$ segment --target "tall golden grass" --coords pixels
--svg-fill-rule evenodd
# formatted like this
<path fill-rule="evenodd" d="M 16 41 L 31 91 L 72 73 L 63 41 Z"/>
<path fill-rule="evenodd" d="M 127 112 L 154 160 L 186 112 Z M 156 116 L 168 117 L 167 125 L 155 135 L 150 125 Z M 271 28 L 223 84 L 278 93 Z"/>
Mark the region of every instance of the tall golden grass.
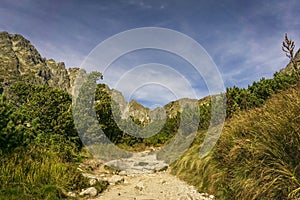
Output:
<path fill-rule="evenodd" d="M 241 199 L 245 200 L 268 199 L 300 199 L 300 87 L 299 84 L 270 98 L 263 107 L 241 112 L 227 121 L 217 144 L 213 150 L 206 158 L 200 159 L 198 155 L 202 140 L 205 133 L 199 133 L 198 139 L 188 151 L 178 160 L 172 166 L 172 172 L 181 178 L 198 187 L 200 191 L 204 191 L 214 194 L 220 199 Z"/>

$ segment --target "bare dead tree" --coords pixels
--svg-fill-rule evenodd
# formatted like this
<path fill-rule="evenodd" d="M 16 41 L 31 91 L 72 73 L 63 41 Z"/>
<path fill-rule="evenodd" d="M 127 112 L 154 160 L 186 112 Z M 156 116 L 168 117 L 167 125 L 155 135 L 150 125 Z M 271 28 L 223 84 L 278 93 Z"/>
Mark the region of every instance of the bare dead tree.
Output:
<path fill-rule="evenodd" d="M 295 62 L 294 59 L 294 51 L 295 45 L 293 40 L 292 42 L 292 40 L 288 38 L 287 33 L 285 34 L 285 38 L 282 44 L 282 49 L 285 53 L 286 55 L 290 60 L 295 71 L 297 71 L 297 67 Z"/>

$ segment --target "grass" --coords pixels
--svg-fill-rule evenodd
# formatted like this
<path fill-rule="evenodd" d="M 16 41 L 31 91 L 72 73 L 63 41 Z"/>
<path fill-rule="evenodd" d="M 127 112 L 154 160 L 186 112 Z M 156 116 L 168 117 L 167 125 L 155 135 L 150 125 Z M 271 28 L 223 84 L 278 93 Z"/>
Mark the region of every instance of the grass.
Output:
<path fill-rule="evenodd" d="M 46 150 L 41 147 L 32 147 L 24 151 L 15 152 L 8 156 L 1 156 L 0 167 L 0 199 L 50 199 L 59 199 L 66 198 L 66 193 L 69 191 L 79 191 L 80 186 L 81 187 L 87 186 L 87 181 L 79 172 L 76 168 L 76 165 L 72 162 L 67 162 L 61 158 L 58 154 L 50 150 Z"/>
<path fill-rule="evenodd" d="M 172 164 L 172 172 L 181 178 L 194 185 L 201 191 L 209 192 L 215 195 L 220 199 L 241 199 L 246 200 L 263 199 L 300 199 L 300 86 L 298 85 L 287 90 L 275 95 L 262 107 L 239 113 L 235 116 L 226 122 L 225 127 L 217 144 L 213 150 L 208 156 L 203 159 L 199 159 L 199 149 L 205 133 L 200 132 L 197 140 L 189 150 L 178 160 Z"/>

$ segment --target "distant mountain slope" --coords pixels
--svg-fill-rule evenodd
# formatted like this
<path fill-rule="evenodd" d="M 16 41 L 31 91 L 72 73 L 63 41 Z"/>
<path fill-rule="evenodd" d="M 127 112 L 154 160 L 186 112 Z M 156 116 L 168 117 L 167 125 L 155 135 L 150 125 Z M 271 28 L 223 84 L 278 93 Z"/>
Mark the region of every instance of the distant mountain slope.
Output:
<path fill-rule="evenodd" d="M 22 36 L 18 34 L 10 34 L 6 32 L 0 32 L 0 86 L 5 87 L 9 85 L 13 82 L 17 80 L 21 80 L 33 83 L 40 85 L 47 85 L 51 87 L 59 88 L 71 93 L 71 89 L 73 85 L 74 79 L 78 68 L 74 68 L 66 69 L 65 65 L 62 61 L 57 63 L 52 59 L 47 60 L 46 58 L 42 58 L 41 56 L 34 46 L 26 39 Z"/>

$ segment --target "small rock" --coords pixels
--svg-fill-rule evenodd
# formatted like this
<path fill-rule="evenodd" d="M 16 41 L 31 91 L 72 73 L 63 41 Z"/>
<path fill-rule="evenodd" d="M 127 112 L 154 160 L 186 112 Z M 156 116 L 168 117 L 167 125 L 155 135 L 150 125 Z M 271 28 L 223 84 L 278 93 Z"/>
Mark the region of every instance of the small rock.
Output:
<path fill-rule="evenodd" d="M 121 176 L 126 176 L 127 175 L 126 171 L 120 171 L 119 174 Z"/>
<path fill-rule="evenodd" d="M 71 192 L 71 191 L 67 193 L 67 196 L 70 197 L 76 197 L 76 193 L 75 192 Z"/>
<path fill-rule="evenodd" d="M 215 196 L 213 195 L 209 195 L 210 200 L 211 199 L 215 199 Z"/>
<path fill-rule="evenodd" d="M 97 180 L 98 179 L 97 176 L 96 176 L 92 174 L 86 173 L 82 173 L 83 176 L 89 179 L 96 179 Z"/>
<path fill-rule="evenodd" d="M 143 182 L 139 182 L 135 187 L 135 189 L 139 189 L 137 190 L 142 191 L 144 189 L 144 185 Z"/>
<path fill-rule="evenodd" d="M 108 181 L 108 179 L 109 178 L 105 177 L 101 180 L 104 181 Z"/>
<path fill-rule="evenodd" d="M 109 184 L 114 185 L 118 184 L 122 182 L 124 182 L 124 178 L 121 176 L 117 175 L 113 175 L 112 177 L 108 179 Z"/>
<path fill-rule="evenodd" d="M 154 172 L 160 172 L 164 171 L 168 169 L 168 166 L 166 165 L 162 165 L 155 167 Z"/>
<path fill-rule="evenodd" d="M 97 179 L 89 179 L 89 185 L 92 186 L 96 185 L 97 181 Z"/>
<path fill-rule="evenodd" d="M 85 189 L 80 193 L 80 196 L 83 196 L 88 195 L 92 197 L 95 197 L 98 193 L 96 188 L 92 187 Z"/>

